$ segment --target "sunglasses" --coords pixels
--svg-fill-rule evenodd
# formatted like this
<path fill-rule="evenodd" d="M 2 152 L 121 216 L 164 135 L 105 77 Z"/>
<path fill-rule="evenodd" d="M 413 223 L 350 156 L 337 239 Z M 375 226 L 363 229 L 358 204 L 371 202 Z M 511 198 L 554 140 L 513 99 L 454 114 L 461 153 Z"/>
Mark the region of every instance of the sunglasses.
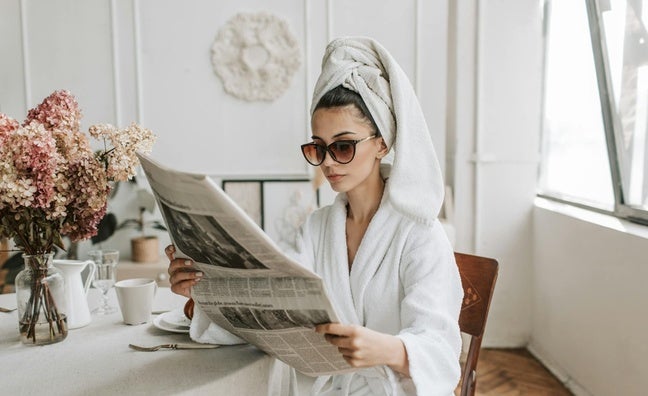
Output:
<path fill-rule="evenodd" d="M 377 137 L 377 135 L 373 135 L 359 140 L 341 140 L 333 142 L 327 146 L 321 144 L 309 143 L 301 145 L 301 150 L 304 157 L 308 163 L 314 166 L 318 166 L 324 161 L 327 151 L 333 160 L 341 164 L 346 164 L 350 162 L 354 159 L 356 151 L 356 145 L 363 142 Z"/>

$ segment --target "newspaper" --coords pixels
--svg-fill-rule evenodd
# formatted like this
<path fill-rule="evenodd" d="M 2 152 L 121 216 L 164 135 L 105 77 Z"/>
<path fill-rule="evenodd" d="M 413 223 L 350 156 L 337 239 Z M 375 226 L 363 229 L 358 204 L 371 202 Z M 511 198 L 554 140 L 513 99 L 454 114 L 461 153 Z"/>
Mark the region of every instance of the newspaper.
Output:
<path fill-rule="evenodd" d="M 339 321 L 320 277 L 302 266 L 280 250 L 264 232 L 212 179 L 205 175 L 186 173 L 166 168 L 143 155 L 138 156 L 157 201 L 173 242 L 177 250 L 176 256 L 190 258 L 205 275 L 192 291 L 192 298 L 213 322 L 305 374 L 313 376 L 353 371 L 338 350 L 313 329 L 316 324 Z"/>

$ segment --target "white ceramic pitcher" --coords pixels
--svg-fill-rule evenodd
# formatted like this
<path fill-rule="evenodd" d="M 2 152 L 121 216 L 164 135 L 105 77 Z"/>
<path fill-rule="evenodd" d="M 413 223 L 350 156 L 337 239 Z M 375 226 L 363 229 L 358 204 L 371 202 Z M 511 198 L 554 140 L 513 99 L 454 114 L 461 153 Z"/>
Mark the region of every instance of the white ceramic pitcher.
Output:
<path fill-rule="evenodd" d="M 85 326 L 90 323 L 91 317 L 87 299 L 87 292 L 94 276 L 96 270 L 96 266 L 94 262 L 90 260 L 83 261 L 79 260 L 54 260 L 52 264 L 62 272 L 65 280 L 65 291 L 67 303 L 67 324 L 69 329 L 79 328 Z M 84 285 L 81 277 L 81 273 L 87 266 L 91 266 Z"/>

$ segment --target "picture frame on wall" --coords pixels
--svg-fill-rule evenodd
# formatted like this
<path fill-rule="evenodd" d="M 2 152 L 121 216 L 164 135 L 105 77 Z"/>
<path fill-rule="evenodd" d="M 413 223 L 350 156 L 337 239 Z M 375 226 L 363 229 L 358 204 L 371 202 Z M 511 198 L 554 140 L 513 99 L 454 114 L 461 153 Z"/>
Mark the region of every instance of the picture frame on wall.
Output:
<path fill-rule="evenodd" d="M 263 206 L 264 210 L 264 230 L 268 235 L 272 239 L 280 244 L 284 243 L 293 245 L 298 231 L 308 215 L 319 206 L 318 190 L 314 190 L 310 180 L 292 180 L 290 181 L 271 181 L 264 184 Z"/>
<path fill-rule="evenodd" d="M 222 180 L 222 188 L 226 194 L 240 206 L 243 210 L 259 227 L 263 228 L 262 188 L 261 181 L 257 180 Z"/>
<path fill-rule="evenodd" d="M 312 211 L 319 207 L 320 201 L 319 190 L 314 190 L 311 179 L 223 179 L 222 188 L 252 219 L 258 225 L 265 231 L 268 236 L 282 247 L 289 247 L 294 246 L 296 235 L 303 222 Z"/>

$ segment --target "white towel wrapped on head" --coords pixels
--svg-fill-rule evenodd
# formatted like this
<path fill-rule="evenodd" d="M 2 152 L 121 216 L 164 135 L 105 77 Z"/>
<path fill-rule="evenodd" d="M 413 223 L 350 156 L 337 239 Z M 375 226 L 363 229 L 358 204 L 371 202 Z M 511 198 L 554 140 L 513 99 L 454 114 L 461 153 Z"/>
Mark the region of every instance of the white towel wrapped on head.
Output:
<path fill-rule="evenodd" d="M 383 176 L 390 178 L 386 185 L 394 207 L 406 216 L 426 224 L 432 224 L 437 217 L 443 200 L 444 188 L 442 174 L 423 113 L 413 88 L 407 76 L 390 54 L 375 40 L 361 37 L 353 38 L 338 38 L 328 45 L 322 63 L 322 70 L 315 88 L 311 110 L 311 114 L 322 96 L 332 89 L 340 85 L 358 93 L 363 99 L 376 123 L 391 153 L 381 161 L 387 166 L 382 167 Z"/>

